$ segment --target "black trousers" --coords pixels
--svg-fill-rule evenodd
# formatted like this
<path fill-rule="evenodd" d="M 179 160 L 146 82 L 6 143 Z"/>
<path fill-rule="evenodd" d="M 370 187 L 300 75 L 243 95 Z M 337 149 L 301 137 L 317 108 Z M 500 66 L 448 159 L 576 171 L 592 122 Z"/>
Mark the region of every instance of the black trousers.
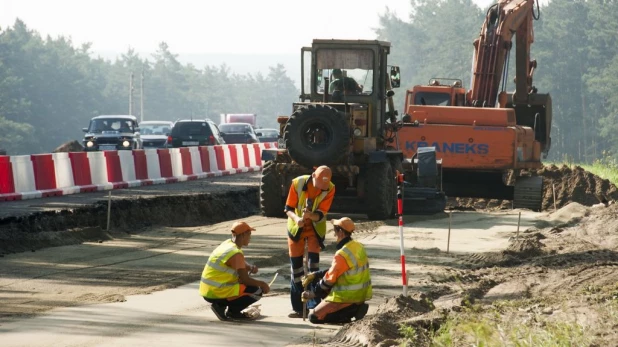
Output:
<path fill-rule="evenodd" d="M 263 294 L 261 287 L 251 286 L 246 286 L 245 292 L 240 296 L 232 300 L 224 299 L 217 299 L 205 298 L 203 299 L 212 304 L 217 304 L 228 308 L 228 312 L 236 313 L 240 313 L 240 312 L 261 299 Z"/>

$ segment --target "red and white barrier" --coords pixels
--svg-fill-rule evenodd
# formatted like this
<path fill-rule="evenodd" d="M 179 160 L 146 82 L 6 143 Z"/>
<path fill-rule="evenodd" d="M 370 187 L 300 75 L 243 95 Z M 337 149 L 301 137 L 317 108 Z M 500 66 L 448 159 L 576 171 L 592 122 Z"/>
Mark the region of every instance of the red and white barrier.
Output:
<path fill-rule="evenodd" d="M 125 188 L 155 184 L 163 184 L 247 172 L 259 171 L 262 165 L 261 153 L 263 149 L 276 147 L 276 143 L 261 143 L 257 144 L 238 144 L 180 148 L 124 151 L 79 152 L 28 155 L 18 156 L 0 156 L 0 201 L 6 201 L 64 195 L 86 192 Z"/>

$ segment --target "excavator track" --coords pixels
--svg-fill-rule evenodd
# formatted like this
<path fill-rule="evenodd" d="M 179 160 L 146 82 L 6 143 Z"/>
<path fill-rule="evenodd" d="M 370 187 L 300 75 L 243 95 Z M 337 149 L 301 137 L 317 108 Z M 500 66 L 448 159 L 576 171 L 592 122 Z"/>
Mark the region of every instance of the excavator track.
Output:
<path fill-rule="evenodd" d="M 513 208 L 524 208 L 539 212 L 542 210 L 543 196 L 543 178 L 540 176 L 527 177 L 523 176 L 521 177 L 517 177 L 514 187 Z"/>

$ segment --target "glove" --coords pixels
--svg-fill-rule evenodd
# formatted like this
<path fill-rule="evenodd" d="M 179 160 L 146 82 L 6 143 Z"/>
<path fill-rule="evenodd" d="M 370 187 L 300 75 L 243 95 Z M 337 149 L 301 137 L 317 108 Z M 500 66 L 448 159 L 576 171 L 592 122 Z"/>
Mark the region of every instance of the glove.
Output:
<path fill-rule="evenodd" d="M 302 284 L 303 288 L 305 288 L 315 280 L 316 274 L 314 273 L 310 273 L 307 275 L 302 277 Z"/>
<path fill-rule="evenodd" d="M 311 291 L 304 291 L 301 296 L 301 300 L 303 303 L 314 298 L 315 298 L 315 293 Z"/>

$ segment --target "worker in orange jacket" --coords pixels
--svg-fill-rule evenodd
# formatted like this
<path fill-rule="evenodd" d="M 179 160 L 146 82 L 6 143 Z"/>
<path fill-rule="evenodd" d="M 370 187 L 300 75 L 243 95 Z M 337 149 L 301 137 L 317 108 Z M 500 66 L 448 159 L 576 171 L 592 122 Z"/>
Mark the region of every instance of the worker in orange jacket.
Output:
<path fill-rule="evenodd" d="M 332 221 L 334 228 L 334 234 L 337 239 L 337 251 L 329 269 L 312 273 L 304 277 L 302 281 L 304 286 L 320 281 L 315 289 L 302 292 L 303 301 L 318 297 L 325 298 L 309 316 L 309 321 L 315 324 L 328 323 L 347 323 L 353 319 L 358 320 L 364 317 L 369 309 L 366 303 L 372 296 L 372 289 L 368 258 L 364 246 L 350 237 L 356 228 L 354 222 L 347 217 Z"/>
<path fill-rule="evenodd" d="M 231 319 L 235 320 L 252 318 L 241 312 L 249 306 L 261 299 L 262 295 L 270 291 L 269 285 L 262 281 L 251 278 L 248 273 L 256 274 L 259 268 L 246 262 L 241 248 L 248 245 L 251 239 L 251 232 L 256 230 L 244 222 L 240 221 L 233 224 L 231 228 L 232 238 L 224 241 L 212 252 L 202 272 L 199 290 L 200 294 L 207 302 L 211 303 L 211 309 L 218 319 L 223 320 Z"/>
<path fill-rule="evenodd" d="M 305 175 L 297 177 L 292 181 L 286 202 L 285 211 L 288 217 L 288 244 L 291 267 L 291 284 L 290 295 L 293 312 L 287 316 L 291 318 L 303 318 L 303 305 L 301 298 L 303 288 L 301 279 L 305 274 L 303 264 L 304 247 L 306 239 L 308 246 L 308 260 L 310 272 L 319 271 L 319 254 L 324 247 L 323 243 L 327 229 L 326 216 L 331 206 L 335 193 L 335 185 L 331 182 L 332 172 L 328 166 L 320 166 L 310 175 Z M 308 301 L 307 308 L 313 308 L 319 304 L 319 299 Z"/>

